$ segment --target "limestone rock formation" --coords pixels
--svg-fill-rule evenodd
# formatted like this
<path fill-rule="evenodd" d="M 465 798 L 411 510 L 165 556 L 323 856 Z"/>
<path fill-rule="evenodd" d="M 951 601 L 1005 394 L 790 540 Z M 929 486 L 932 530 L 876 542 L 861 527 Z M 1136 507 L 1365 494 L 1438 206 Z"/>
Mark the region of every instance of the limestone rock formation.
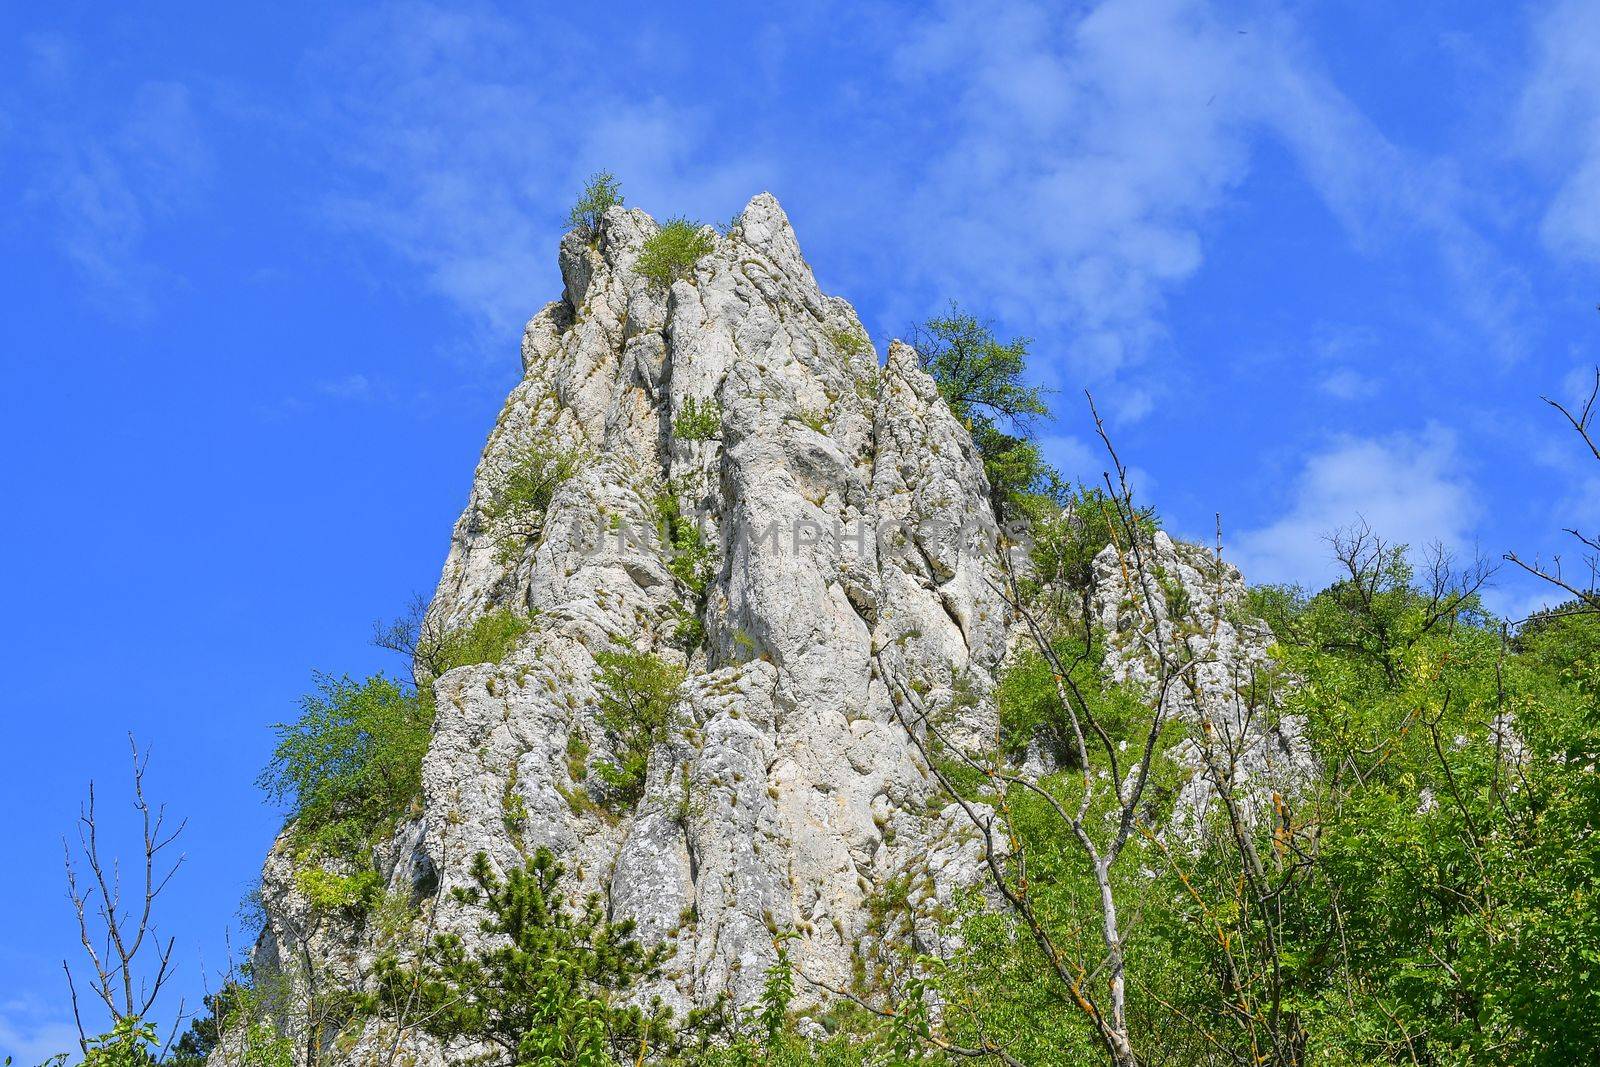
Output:
<path fill-rule="evenodd" d="M 676 945 L 661 996 L 681 1011 L 724 995 L 749 1005 L 776 955 L 775 934 L 791 930 L 800 1002 L 850 984 L 853 954 L 867 934 L 868 896 L 909 873 L 919 893 L 943 898 L 983 876 L 978 843 L 960 809 L 946 802 L 895 708 L 912 706 L 942 715 L 947 737 L 985 748 L 995 735 L 995 677 L 1016 634 L 1003 593 L 1002 548 L 979 455 L 909 347 L 892 342 L 881 365 L 852 306 L 820 291 L 777 200 L 758 195 L 685 276 L 666 285 L 641 275 L 636 261 L 658 225 L 641 211 L 611 208 L 593 233 L 571 232 L 559 247 L 564 292 L 528 322 L 521 346 L 523 374 L 492 429 L 425 621 L 430 632 L 452 632 L 505 609 L 531 622 L 506 659 L 417 677 L 434 692 L 437 716 L 423 769 L 423 805 L 376 857 L 390 894 L 413 904 L 407 928 L 318 914 L 300 894 L 287 835 L 271 852 L 262 879 L 267 924 L 256 950 L 257 972 L 285 975 L 303 1006 L 328 988 L 361 989 L 379 953 L 443 929 L 477 940 L 476 919 L 450 897 L 480 851 L 502 872 L 546 846 L 564 860 L 579 893 L 602 893 L 612 918 L 635 918 L 641 939 Z M 598 653 L 647 651 L 684 668 L 680 727 L 651 751 L 641 799 L 623 805 L 591 768 L 615 754 L 599 719 Z M 1220 587 L 1163 533 L 1154 550 L 1173 575 L 1223 626 L 1207 638 L 1219 664 L 1201 677 L 1204 708 L 1223 700 L 1239 665 L 1265 657 L 1265 634 L 1222 619 L 1242 591 L 1236 572 Z M 1100 558 L 1100 621 L 1113 635 L 1112 676 L 1138 677 L 1137 636 L 1149 622 L 1122 587 L 1114 556 Z M 528 475 L 530 456 L 569 460 L 537 516 L 508 512 L 502 501 Z M 372 1022 L 338 1047 L 346 1063 L 372 1062 L 393 1037 Z M 284 1021 L 299 1042 L 331 1040 L 302 1007 Z M 405 1058 L 423 1064 L 459 1057 L 409 1033 Z"/>
<path fill-rule="evenodd" d="M 1269 816 L 1272 795 L 1288 796 L 1311 779 L 1315 771 L 1301 716 L 1278 713 L 1282 689 L 1295 683 L 1275 670 L 1270 657 L 1271 629 L 1246 611 L 1244 579 L 1237 569 L 1202 547 L 1174 541 L 1166 532 L 1157 530 L 1135 563 L 1124 559 L 1110 546 L 1095 559 L 1097 625 L 1109 638 L 1104 667 L 1110 680 L 1131 683 L 1164 702 L 1164 713 L 1193 727 L 1171 754 L 1188 773 L 1176 802 L 1172 824 L 1163 830 L 1187 838 L 1211 813 L 1221 788 L 1230 789 L 1247 819 Z M 1165 661 L 1171 681 L 1159 695 Z"/>
<path fill-rule="evenodd" d="M 852 947 L 863 934 L 864 898 L 892 876 L 915 870 L 935 893 L 977 870 L 962 819 L 939 804 L 936 787 L 893 711 L 893 693 L 914 693 L 920 706 L 945 707 L 958 685 L 965 694 L 951 729 L 976 736 L 992 731 L 994 675 L 1008 643 L 996 530 L 979 456 L 909 348 L 894 343 L 881 367 L 852 306 L 820 291 L 775 198 L 758 195 L 685 278 L 663 286 L 640 275 L 635 261 L 657 225 L 641 211 L 611 208 L 594 234 L 570 233 L 559 249 L 565 292 L 528 322 L 522 344 L 523 373 L 490 435 L 427 617 L 429 628 L 449 631 L 500 608 L 533 620 L 505 662 L 456 668 L 431 681 L 439 712 L 424 767 L 424 813 L 394 841 L 388 888 L 417 898 L 431 925 L 473 936 L 474 924 L 448 896 L 478 851 L 503 870 L 547 845 L 576 873 L 576 889 L 603 892 L 613 917 L 633 916 L 644 939 L 669 938 L 677 947 L 664 997 L 682 1009 L 724 994 L 749 1003 L 775 955 L 774 930 L 799 930 L 791 951 L 802 974 L 836 988 L 849 985 Z M 684 727 L 652 753 L 642 801 L 617 815 L 603 809 L 605 786 L 570 757 L 608 758 L 606 732 L 596 723 L 596 652 L 644 650 L 685 665 Z M 263 875 L 269 922 L 257 957 L 268 965 L 315 956 L 330 982 L 357 984 L 383 944 L 364 928 L 312 930 L 281 842 Z M 556 488 L 535 534 L 509 528 L 493 504 L 528 455 L 575 455 L 577 471 Z M 673 570 L 673 529 L 691 525 L 710 552 L 702 588 Z M 676 433 L 685 415 L 715 415 L 711 432 Z"/>

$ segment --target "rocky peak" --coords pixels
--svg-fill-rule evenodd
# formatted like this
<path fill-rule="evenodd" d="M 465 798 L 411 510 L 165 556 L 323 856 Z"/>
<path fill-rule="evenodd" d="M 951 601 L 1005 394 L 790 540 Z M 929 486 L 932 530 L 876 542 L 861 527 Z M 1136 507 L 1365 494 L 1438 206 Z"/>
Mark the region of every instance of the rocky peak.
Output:
<path fill-rule="evenodd" d="M 851 304 L 820 292 L 779 202 L 762 193 L 724 234 L 705 229 L 711 250 L 667 285 L 639 273 L 639 258 L 658 225 L 640 210 L 611 208 L 594 234 L 571 232 L 559 247 L 564 294 L 529 320 L 522 341 L 523 374 L 493 426 L 426 618 L 441 633 L 503 608 L 532 622 L 504 662 L 457 668 L 431 680 L 439 710 L 424 768 L 424 812 L 395 840 L 390 889 L 415 894 L 431 922 L 475 938 L 475 923 L 448 895 L 480 851 L 503 871 L 543 846 L 562 856 L 583 890 L 603 892 L 613 917 L 634 917 L 643 938 L 676 944 L 667 999 L 681 1007 L 754 999 L 783 929 L 800 934 L 790 949 L 803 975 L 839 989 L 850 984 L 852 949 L 866 934 L 867 898 L 893 877 L 915 874 L 919 893 L 946 895 L 975 865 L 961 820 L 940 810 L 936 787 L 893 710 L 897 694 L 911 694 L 921 707 L 950 708 L 956 733 L 992 733 L 994 675 L 1006 648 L 1008 612 L 999 592 L 998 537 L 977 452 L 906 345 L 892 344 L 882 367 Z M 646 651 L 684 667 L 680 728 L 651 752 L 642 799 L 626 810 L 608 810 L 605 784 L 585 772 L 613 743 L 598 721 L 597 652 Z M 508 517 L 503 502 L 540 456 L 570 459 L 540 515 Z M 323 938 L 352 983 L 381 946 L 360 929 Z M 264 891 L 281 915 L 300 907 L 283 849 L 268 866 Z M 268 949 L 290 935 L 268 926 Z"/>

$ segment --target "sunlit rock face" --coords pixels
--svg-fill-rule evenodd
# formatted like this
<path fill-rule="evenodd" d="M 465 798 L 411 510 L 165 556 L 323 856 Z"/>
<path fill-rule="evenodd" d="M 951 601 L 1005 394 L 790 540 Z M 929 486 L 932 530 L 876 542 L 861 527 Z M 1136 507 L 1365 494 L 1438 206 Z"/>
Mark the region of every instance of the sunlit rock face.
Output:
<path fill-rule="evenodd" d="M 724 234 L 704 231 L 712 249 L 670 285 L 644 278 L 636 262 L 658 225 L 642 211 L 610 208 L 595 233 L 569 233 L 559 250 L 564 292 L 529 321 L 521 345 L 523 373 L 491 430 L 426 618 L 427 630 L 447 633 L 504 609 L 532 621 L 506 659 L 417 678 L 434 691 L 437 717 L 423 770 L 423 804 L 376 856 L 391 896 L 412 908 L 399 923 L 318 914 L 301 895 L 288 836 L 273 849 L 262 876 L 266 924 L 255 954 L 257 971 L 284 980 L 279 1023 L 303 1050 L 321 1043 L 342 1063 L 455 1063 L 475 1050 L 438 1048 L 417 1029 L 369 1019 L 358 1033 L 323 1030 L 308 1008 L 329 990 L 367 988 L 376 958 L 449 930 L 479 946 L 478 916 L 451 896 L 480 852 L 502 873 L 546 846 L 564 862 L 572 895 L 601 894 L 611 919 L 635 919 L 640 939 L 676 947 L 656 994 L 682 1012 L 727 997 L 738 1006 L 754 1001 L 783 932 L 799 975 L 798 1006 L 851 986 L 853 957 L 870 940 L 868 897 L 907 875 L 914 901 L 941 900 L 985 877 L 979 845 L 968 817 L 942 794 L 915 741 L 931 719 L 947 744 L 992 751 L 996 736 L 995 679 L 1008 650 L 1026 643 L 1003 595 L 1002 547 L 979 455 L 909 347 L 891 342 L 882 365 L 850 303 L 820 292 L 778 201 L 758 195 Z M 1236 571 L 1208 567 L 1205 552 L 1156 535 L 1151 559 L 1204 616 L 1204 666 L 1172 711 L 1192 721 L 1232 715 L 1240 671 L 1265 662 L 1268 634 L 1233 617 L 1244 590 Z M 600 719 L 599 652 L 645 651 L 684 669 L 679 726 L 650 753 L 642 800 L 621 804 L 592 768 L 615 755 Z M 1094 613 L 1109 638 L 1108 675 L 1146 684 L 1150 636 L 1174 627 L 1109 550 L 1098 559 Z M 495 505 L 531 454 L 576 457 L 534 526 L 508 520 Z M 1262 777 L 1299 758 L 1292 723 L 1276 723 L 1244 745 Z M 1201 815 L 1208 800 L 1197 764 L 1181 811 Z M 705 546 L 698 577 L 680 558 L 686 539 Z"/>
<path fill-rule="evenodd" d="M 523 374 L 491 431 L 427 617 L 430 628 L 448 630 L 505 607 L 533 622 L 504 662 L 458 668 L 432 680 L 439 713 L 424 769 L 424 810 L 394 842 L 389 889 L 417 900 L 424 925 L 477 938 L 475 918 L 449 897 L 479 851 L 503 871 L 545 845 L 567 864 L 574 891 L 603 893 L 613 918 L 634 917 L 642 938 L 676 945 L 661 996 L 683 1009 L 727 995 L 750 1003 L 775 955 L 774 932 L 799 931 L 789 948 L 802 974 L 834 989 L 850 985 L 852 951 L 865 934 L 866 897 L 893 876 L 916 873 L 920 893 L 945 895 L 979 870 L 969 828 L 945 803 L 894 708 L 944 709 L 952 736 L 992 735 L 994 678 L 1009 635 L 997 533 L 978 454 L 908 347 L 893 343 L 882 366 L 850 304 L 820 291 L 777 200 L 758 195 L 685 278 L 664 285 L 639 275 L 635 261 L 658 225 L 642 212 L 612 207 L 595 234 L 570 233 L 559 250 L 565 292 L 528 322 L 522 342 Z M 586 767 L 608 757 L 608 737 L 597 721 L 596 652 L 643 650 L 685 666 L 681 728 L 651 753 L 643 800 L 620 811 Z M 524 455 L 536 450 L 578 455 L 577 472 L 557 487 L 535 537 L 509 537 L 492 505 Z M 374 931 L 330 925 L 304 946 L 337 982 L 359 985 L 385 940 Z M 281 845 L 264 874 L 269 917 L 262 962 L 288 962 L 296 935 L 271 916 L 305 916 Z M 710 549 L 703 590 L 675 577 L 663 515 L 670 511 Z M 353 1052 L 373 1053 L 388 1039 L 371 1024 Z M 428 1060 L 441 1054 L 410 1035 L 406 1046 Z M 699 431 L 680 434 L 686 410 L 700 415 Z"/>

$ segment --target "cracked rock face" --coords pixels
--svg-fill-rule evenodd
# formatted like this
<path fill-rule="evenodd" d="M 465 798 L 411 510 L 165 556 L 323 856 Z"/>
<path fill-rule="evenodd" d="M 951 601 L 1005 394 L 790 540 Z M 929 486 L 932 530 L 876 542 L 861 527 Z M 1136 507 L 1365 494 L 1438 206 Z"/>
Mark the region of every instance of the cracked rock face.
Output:
<path fill-rule="evenodd" d="M 1199 546 L 1176 541 L 1160 530 L 1143 549 L 1143 568 L 1131 566 L 1110 546 L 1095 559 L 1097 623 L 1109 637 L 1104 667 L 1111 680 L 1132 683 L 1154 700 L 1160 682 L 1159 661 L 1191 663 L 1165 690 L 1163 712 L 1195 727 L 1170 755 L 1189 773 L 1177 799 L 1173 820 L 1165 831 L 1181 838 L 1192 837 L 1219 802 L 1219 784 L 1233 788 L 1246 819 L 1270 818 L 1273 795 L 1290 796 L 1315 776 L 1315 765 L 1302 716 L 1278 713 L 1279 688 L 1295 683 L 1274 670 L 1270 653 L 1273 637 L 1267 625 L 1245 611 L 1246 586 L 1240 571 Z"/>
<path fill-rule="evenodd" d="M 570 233 L 559 250 L 565 293 L 528 322 L 521 347 L 524 371 L 491 432 L 429 611 L 429 626 L 448 631 L 501 608 L 533 620 L 505 662 L 458 668 L 433 681 L 439 713 L 425 763 L 423 813 L 396 838 L 389 887 L 418 901 L 427 922 L 476 939 L 476 921 L 449 898 L 479 851 L 503 871 L 545 845 L 566 862 L 575 891 L 603 893 L 613 918 L 634 917 L 642 937 L 676 945 L 662 997 L 682 1010 L 727 995 L 750 1003 L 775 955 L 774 930 L 799 931 L 789 948 L 802 975 L 831 988 L 846 988 L 870 893 L 909 870 L 940 894 L 978 868 L 962 817 L 947 809 L 893 709 L 896 699 L 953 711 L 952 735 L 992 736 L 994 676 L 1008 643 L 997 534 L 978 454 L 908 347 L 894 343 L 881 367 L 850 304 L 820 291 L 775 198 L 758 195 L 685 278 L 663 286 L 639 275 L 634 263 L 657 225 L 641 211 L 611 208 L 596 234 Z M 683 726 L 651 753 L 643 800 L 625 811 L 606 811 L 604 787 L 571 756 L 580 740 L 595 761 L 611 743 L 597 721 L 596 652 L 644 650 L 684 665 Z M 575 473 L 557 487 L 535 536 L 510 536 L 491 506 L 524 455 L 553 448 L 580 456 Z M 327 968 L 339 982 L 358 986 L 381 946 L 375 933 L 341 929 L 318 935 Z M 710 548 L 703 590 L 673 575 L 662 502 Z M 293 877 L 280 847 L 267 867 L 263 896 L 295 915 Z M 683 434 L 686 412 L 710 411 L 714 430 Z M 686 648 L 684 618 L 698 617 L 704 640 Z M 263 945 L 289 944 L 270 916 Z"/>

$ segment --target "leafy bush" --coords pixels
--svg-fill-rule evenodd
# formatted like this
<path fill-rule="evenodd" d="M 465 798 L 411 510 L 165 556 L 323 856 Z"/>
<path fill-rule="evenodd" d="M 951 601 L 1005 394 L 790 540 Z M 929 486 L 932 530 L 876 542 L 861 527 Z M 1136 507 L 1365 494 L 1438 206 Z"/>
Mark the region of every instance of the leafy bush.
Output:
<path fill-rule="evenodd" d="M 670 489 L 656 497 L 658 531 L 668 552 L 667 569 L 689 590 L 691 602 L 680 607 L 680 618 L 673 637 L 685 650 L 694 650 L 704 641 L 704 628 L 700 617 L 711 575 L 714 554 L 696 523 L 685 520 L 681 514 L 676 494 Z"/>
<path fill-rule="evenodd" d="M 697 596 L 703 593 L 709 581 L 712 551 L 695 522 L 686 520 L 682 515 L 676 494 L 669 488 L 656 498 L 657 525 L 660 536 L 669 553 L 668 570 Z"/>
<path fill-rule="evenodd" d="M 995 337 L 992 323 L 978 319 L 952 302 L 948 315 L 927 320 L 911 331 L 920 366 L 933 377 L 957 417 L 963 420 L 1000 419 L 1026 427 L 1033 418 L 1049 415 L 1040 389 L 1022 383 L 1031 340 L 1019 337 L 1003 343 Z"/>
<path fill-rule="evenodd" d="M 475 886 L 452 891 L 459 902 L 485 908 L 482 947 L 470 953 L 459 934 L 437 935 L 412 967 L 403 966 L 394 954 L 380 958 L 375 969 L 375 993 L 368 999 L 368 1011 L 396 1011 L 442 1042 L 484 1043 L 499 1051 L 499 1061 L 537 1067 L 607 1067 L 615 1063 L 640 1062 L 675 1041 L 671 1010 L 654 998 L 645 1008 L 628 1002 L 628 994 L 639 985 L 659 979 L 669 950 L 661 946 L 645 948 L 634 937 L 634 921 L 609 922 L 600 894 L 591 894 L 578 909 L 570 909 L 561 885 L 565 869 L 542 847 L 523 869 L 512 869 L 502 883 L 480 852 L 470 868 Z M 693 1030 L 699 1016 L 693 1016 L 684 1030 Z"/>
<path fill-rule="evenodd" d="M 520 637 L 529 629 L 530 621 L 505 607 L 488 611 L 470 624 L 442 635 L 429 651 L 428 662 L 433 674 L 438 675 L 457 667 L 483 663 L 498 663 L 504 660 Z"/>
<path fill-rule="evenodd" d="M 581 457 L 579 453 L 536 444 L 514 462 L 483 509 L 486 520 L 498 528 L 501 559 L 514 555 L 529 541 L 537 537 L 542 529 L 546 513 L 557 488 L 580 469 Z"/>
<path fill-rule="evenodd" d="M 873 350 L 870 341 L 863 333 L 853 328 L 828 329 L 826 336 L 830 344 L 841 354 L 852 357 L 862 355 Z"/>
<path fill-rule="evenodd" d="M 579 199 L 569 213 L 569 226 L 582 231 L 591 238 L 598 233 L 599 227 L 605 213 L 609 208 L 622 205 L 624 201 L 620 191 L 620 185 L 609 171 L 600 171 L 590 176 Z"/>
<path fill-rule="evenodd" d="M 602 652 L 595 655 L 600 693 L 597 721 L 612 739 L 616 760 L 597 761 L 593 768 L 614 791 L 620 805 L 633 806 L 642 797 L 650 753 L 679 721 L 679 690 L 684 678 L 685 670 L 648 653 Z"/>
<path fill-rule="evenodd" d="M 722 415 L 720 407 L 714 400 L 708 400 L 701 404 L 692 396 L 686 399 L 682 409 L 672 424 L 673 435 L 683 440 L 702 441 L 715 438 L 720 434 Z"/>
<path fill-rule="evenodd" d="M 1052 478 L 1042 492 L 1021 499 L 1022 508 L 1031 520 L 1032 558 L 1038 580 L 1058 583 L 1074 591 L 1087 592 L 1093 588 L 1093 559 L 1113 541 L 1127 548 L 1129 517 L 1120 513 L 1121 506 L 1105 490 L 1080 484 L 1072 488 Z M 1159 520 L 1153 508 L 1137 508 L 1130 521 L 1141 537 L 1150 537 L 1159 527 Z"/>
<path fill-rule="evenodd" d="M 991 323 L 979 319 L 952 303 L 948 314 L 913 327 L 912 337 L 920 365 L 935 381 L 954 414 L 967 425 L 984 461 L 997 511 L 1015 505 L 1024 494 L 1036 492 L 1050 473 L 1036 446 L 1025 434 L 1035 419 L 1049 414 L 1040 389 L 1022 382 L 1031 340 L 1019 337 L 1003 343 L 995 337 Z M 1002 424 L 1023 432 L 1022 437 L 1001 429 Z"/>
<path fill-rule="evenodd" d="M 1062 706 L 1051 666 L 1045 657 L 1030 649 L 1019 652 L 1001 674 L 994 696 L 999 719 L 1001 746 L 1006 755 L 1019 759 L 1033 742 L 1040 742 L 1061 766 L 1075 766 L 1078 762 L 1071 727 Z M 1114 742 L 1125 736 L 1127 724 L 1138 714 L 1139 704 L 1137 697 L 1107 682 L 1101 669 L 1104 650 L 1097 645 L 1085 646 L 1082 641 L 1062 639 L 1055 643 L 1054 652 L 1089 706 L 1090 713 Z"/>
<path fill-rule="evenodd" d="M 318 865 L 300 867 L 295 874 L 295 884 L 298 891 L 315 910 L 327 912 L 342 911 L 351 914 L 367 912 L 382 897 L 384 886 L 378 872 L 369 868 L 359 869 L 349 874 L 342 874 Z"/>
<path fill-rule="evenodd" d="M 422 761 L 427 748 L 434 712 L 431 698 L 405 688 L 380 674 L 360 682 L 318 673 L 315 692 L 302 698 L 300 718 L 276 726 L 278 741 L 272 760 L 257 781 L 275 802 L 287 804 L 295 838 L 318 855 L 357 857 L 374 841 L 386 836 L 420 797 Z"/>
<path fill-rule="evenodd" d="M 654 282 L 665 285 L 691 276 L 696 263 L 715 248 L 713 239 L 702 232 L 701 225 L 681 217 L 670 220 L 646 241 L 635 267 L 640 274 Z"/>

